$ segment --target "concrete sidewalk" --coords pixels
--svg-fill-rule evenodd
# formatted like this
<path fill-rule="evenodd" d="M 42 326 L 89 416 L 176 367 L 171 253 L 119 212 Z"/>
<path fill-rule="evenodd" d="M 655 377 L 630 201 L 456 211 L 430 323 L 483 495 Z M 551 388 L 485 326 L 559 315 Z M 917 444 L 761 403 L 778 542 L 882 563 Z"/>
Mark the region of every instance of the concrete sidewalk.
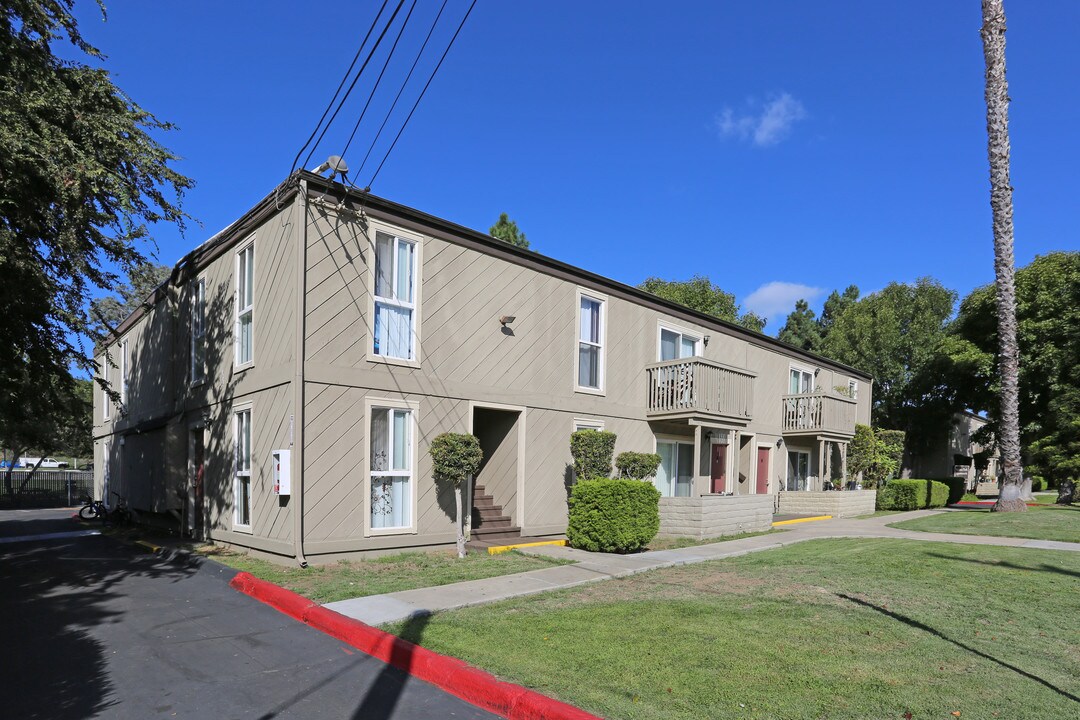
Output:
<path fill-rule="evenodd" d="M 481 604 L 630 575 L 650 570 L 737 556 L 782 547 L 814 539 L 863 537 L 909 539 L 934 542 L 1059 550 L 1080 552 L 1080 543 L 983 536 L 921 532 L 885 527 L 889 524 L 943 512 L 939 510 L 924 510 L 865 519 L 836 519 L 793 525 L 792 529 L 770 534 L 685 548 L 625 555 L 586 552 L 566 547 L 544 546 L 520 550 L 531 555 L 571 560 L 577 564 L 559 566 L 510 575 L 346 600 L 327 604 L 327 608 L 372 625 L 378 625 L 446 610 Z"/>

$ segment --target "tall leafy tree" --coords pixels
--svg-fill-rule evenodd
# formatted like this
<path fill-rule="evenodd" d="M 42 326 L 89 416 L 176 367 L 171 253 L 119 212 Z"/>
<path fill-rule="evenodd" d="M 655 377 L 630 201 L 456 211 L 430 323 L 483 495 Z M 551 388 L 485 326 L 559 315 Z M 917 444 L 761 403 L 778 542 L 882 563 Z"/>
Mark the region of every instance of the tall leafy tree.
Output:
<path fill-rule="evenodd" d="M 788 315 L 786 322 L 779 332 L 777 337 L 781 341 L 810 352 L 819 352 L 822 341 L 821 332 L 813 311 L 806 300 L 801 299 L 796 302 L 794 311 Z"/>
<path fill-rule="evenodd" d="M 1019 419 L 1019 353 L 1016 324 L 1013 244 L 1014 240 L 1012 192 L 1010 176 L 1010 141 L 1008 127 L 1008 86 L 1006 76 L 1005 40 L 1006 22 L 1003 0 L 982 0 L 983 22 L 981 32 L 985 62 L 985 92 L 994 243 L 995 282 L 997 289 L 997 314 L 999 347 L 998 366 L 1000 377 L 1000 423 L 998 440 L 1001 451 L 1003 475 L 1002 490 L 993 510 L 998 511 L 1027 511 L 1023 496 Z"/>
<path fill-rule="evenodd" d="M 503 212 L 500 216 L 498 220 L 489 230 L 489 234 L 494 237 L 503 241 L 524 249 L 529 249 L 530 245 L 524 233 L 519 228 L 516 222 L 510 219 L 507 213 Z"/>
<path fill-rule="evenodd" d="M 155 222 L 183 224 L 186 217 L 178 203 L 193 182 L 170 167 L 177 158 L 151 136 L 172 126 L 158 120 L 115 86 L 107 70 L 54 55 L 54 44 L 67 42 L 97 65 L 105 56 L 82 38 L 71 10 L 74 0 L 8 0 L 0 10 L 0 172 L 0 299 L 5 312 L 0 315 L 0 371 L 27 379 L 29 392 L 50 392 L 72 364 L 91 373 L 93 363 L 81 341 L 90 332 L 88 301 L 95 291 L 110 290 L 121 276 L 144 261 L 143 249 Z"/>
<path fill-rule="evenodd" d="M 91 301 L 91 337 L 98 342 L 104 341 L 108 333 L 118 325 L 145 301 L 155 289 L 168 279 L 170 272 L 170 267 L 152 262 L 147 262 L 134 266 L 130 271 L 128 282 L 119 285 L 114 294 Z"/>
<path fill-rule="evenodd" d="M 1018 413 L 1021 447 L 1026 448 L 1027 461 L 1033 471 L 1061 482 L 1080 476 L 1080 252 L 1058 252 L 1038 257 L 1015 273 L 1017 332 L 1019 356 L 1019 392 Z M 989 428 L 996 440 L 1001 434 L 1000 375 L 996 370 L 1000 345 L 997 317 L 997 288 L 994 283 L 973 290 L 960 305 L 938 377 L 955 391 L 959 405 L 988 414 Z"/>
<path fill-rule="evenodd" d="M 822 338 L 826 337 L 838 318 L 859 299 L 860 291 L 856 285 L 850 285 L 841 293 L 835 290 L 829 295 L 824 304 L 821 315 L 818 320 L 818 330 Z"/>
<path fill-rule="evenodd" d="M 931 278 L 921 278 L 915 284 L 891 283 L 883 289 L 855 302 L 837 317 L 822 346 L 822 354 L 870 373 L 875 381 L 872 413 L 874 426 L 892 430 L 910 430 L 915 423 L 924 400 L 917 379 L 936 358 L 956 301 L 956 294 Z"/>
<path fill-rule="evenodd" d="M 750 311 L 740 314 L 741 310 L 733 294 L 726 292 L 712 283 L 707 276 L 695 275 L 688 281 L 670 281 L 651 276 L 638 285 L 638 289 L 720 319 L 739 324 L 760 333 L 768 320 Z"/>

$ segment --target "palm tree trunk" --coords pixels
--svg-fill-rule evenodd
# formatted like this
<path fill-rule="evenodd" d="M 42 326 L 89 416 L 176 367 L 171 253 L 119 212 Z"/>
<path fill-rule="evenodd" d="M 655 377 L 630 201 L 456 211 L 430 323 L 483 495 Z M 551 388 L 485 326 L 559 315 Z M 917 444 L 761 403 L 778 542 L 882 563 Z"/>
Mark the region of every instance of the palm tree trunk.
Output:
<path fill-rule="evenodd" d="M 999 499 L 992 509 L 996 511 L 1025 511 L 1027 507 L 1022 497 L 1022 472 L 1019 437 L 1018 382 L 1018 355 L 1013 243 L 1014 239 L 1012 190 L 1010 180 L 1010 143 L 1008 129 L 1008 89 L 1006 77 L 1005 44 L 1006 25 L 1003 0 L 982 0 L 983 24 L 981 31 L 985 61 L 985 90 L 995 258 L 995 275 L 999 344 L 998 359 L 1000 382 L 999 444 L 1002 452 L 1003 482 Z"/>

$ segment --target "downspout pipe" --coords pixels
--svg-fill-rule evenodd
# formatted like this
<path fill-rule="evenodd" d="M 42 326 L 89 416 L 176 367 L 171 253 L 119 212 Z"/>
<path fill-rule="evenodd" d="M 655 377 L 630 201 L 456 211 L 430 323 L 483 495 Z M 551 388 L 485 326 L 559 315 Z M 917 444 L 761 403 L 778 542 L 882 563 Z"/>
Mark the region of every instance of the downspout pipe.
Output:
<path fill-rule="evenodd" d="M 305 402 L 304 373 L 306 334 L 306 263 L 308 212 L 308 185 L 306 180 L 300 179 L 299 190 L 294 208 L 295 228 L 292 234 L 296 239 L 296 310 L 297 326 L 295 336 L 293 392 L 293 430 L 291 440 L 293 534 L 295 558 L 301 568 L 308 566 L 304 551 L 304 456 Z"/>

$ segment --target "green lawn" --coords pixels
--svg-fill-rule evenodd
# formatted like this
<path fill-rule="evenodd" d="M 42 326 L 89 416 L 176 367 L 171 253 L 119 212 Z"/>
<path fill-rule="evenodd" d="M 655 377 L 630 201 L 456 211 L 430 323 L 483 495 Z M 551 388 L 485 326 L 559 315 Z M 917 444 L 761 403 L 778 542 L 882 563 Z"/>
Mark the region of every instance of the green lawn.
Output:
<path fill-rule="evenodd" d="M 528 556 L 515 552 L 494 555 L 470 551 L 464 559 L 458 559 L 454 551 L 411 552 L 358 561 L 344 561 L 327 565 L 313 565 L 306 568 L 279 565 L 244 554 L 212 548 L 202 553 L 219 562 L 279 585 L 318 602 L 325 603 L 351 598 L 447 584 L 516 573 L 558 565 L 565 561 Z"/>
<path fill-rule="evenodd" d="M 445 613 L 389 628 L 430 648 L 462 658 L 488 670 L 608 718 L 860 718 L 998 718 L 1042 720 L 1080 715 L 1080 614 L 1065 606 L 1080 592 L 1080 554 L 883 539 L 817 540 L 741 557 L 649 572 L 618 580 Z"/>
<path fill-rule="evenodd" d="M 1080 506 L 1066 506 L 1048 505 L 1044 507 L 1029 507 L 1026 513 L 992 513 L 989 509 L 965 510 L 961 512 L 950 512 L 894 523 L 891 527 L 917 531 L 1014 537 L 1072 542 L 1080 542 Z"/>

